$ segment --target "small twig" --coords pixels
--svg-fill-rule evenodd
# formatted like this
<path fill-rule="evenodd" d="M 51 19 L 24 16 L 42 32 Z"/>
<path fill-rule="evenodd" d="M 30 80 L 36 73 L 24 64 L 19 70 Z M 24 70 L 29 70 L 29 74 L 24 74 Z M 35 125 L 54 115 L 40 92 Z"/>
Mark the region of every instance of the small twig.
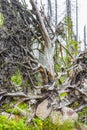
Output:
<path fill-rule="evenodd" d="M 31 77 L 29 72 L 27 70 L 29 80 L 30 80 L 32 86 L 31 89 L 32 87 L 35 88 L 35 86 Z"/>
<path fill-rule="evenodd" d="M 7 97 L 9 96 L 10 97 L 27 97 L 27 95 L 26 95 L 22 92 L 17 92 L 15 93 L 7 93 L 3 95 Z"/>
<path fill-rule="evenodd" d="M 76 112 L 78 112 L 82 110 L 83 108 L 87 107 L 87 103 L 84 104 L 79 107 L 80 108 L 75 109 Z"/>
<path fill-rule="evenodd" d="M 9 48 L 6 48 L 1 51 L 0 50 L 0 54 L 1 54 L 7 50 Z"/>

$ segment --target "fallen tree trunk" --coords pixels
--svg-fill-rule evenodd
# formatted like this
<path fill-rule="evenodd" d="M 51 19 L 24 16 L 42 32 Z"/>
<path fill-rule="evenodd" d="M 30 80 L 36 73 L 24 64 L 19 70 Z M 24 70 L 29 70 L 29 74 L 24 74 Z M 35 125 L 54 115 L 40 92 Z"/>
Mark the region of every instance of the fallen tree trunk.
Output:
<path fill-rule="evenodd" d="M 75 60 L 70 72 L 70 75 L 63 85 L 57 86 L 57 83 L 64 74 L 66 75 L 67 72 L 61 72 L 61 74 L 58 73 L 58 77 L 55 77 L 54 66 L 54 62 L 53 58 L 55 47 L 55 42 L 59 39 L 55 37 L 55 32 L 52 39 L 49 35 L 49 34 L 46 29 L 43 19 L 40 14 L 33 0 L 31 0 L 32 7 L 36 10 L 28 10 L 21 5 L 18 1 L 14 0 L 10 0 L 10 2 L 5 0 L 0 0 L 1 10 L 2 15 L 3 13 L 4 19 L 4 23 L 0 29 L 0 104 L 2 112 L 3 110 L 3 104 L 9 104 L 9 105 L 15 100 L 19 102 L 14 105 L 14 106 L 23 102 L 25 102 L 29 105 L 27 108 L 27 110 L 31 109 L 31 112 L 34 111 L 33 115 L 33 117 L 31 113 L 31 119 L 35 116 L 35 113 L 39 105 L 45 103 L 43 104 L 47 105 L 45 107 L 47 111 L 49 107 L 49 111 L 48 115 L 50 114 L 51 110 L 60 110 L 64 107 L 69 106 L 74 106 L 76 102 L 78 104 L 76 109 L 75 107 L 74 109 L 75 111 L 79 111 L 85 107 L 87 107 L 87 56 L 87 52 L 86 51 L 78 55 L 78 56 Z M 39 60 L 34 57 L 33 49 L 32 44 L 37 42 L 40 45 L 44 46 L 44 64 L 42 65 Z M 16 75 L 17 76 L 21 77 L 22 81 L 22 85 L 17 86 L 10 81 L 15 74 L 15 72 L 18 72 L 19 69 L 21 74 L 17 73 Z M 40 79 L 41 81 L 39 86 L 38 84 L 39 77 L 37 80 L 38 75 L 41 76 Z M 73 58 L 70 54 L 67 49 L 66 49 L 70 56 Z M 60 46 L 61 44 L 64 49 L 64 47 L 61 43 Z M 17 81 L 18 77 L 16 77 Z M 33 93 L 32 95 L 30 94 Z M 43 116 L 46 117 L 48 116 Z"/>

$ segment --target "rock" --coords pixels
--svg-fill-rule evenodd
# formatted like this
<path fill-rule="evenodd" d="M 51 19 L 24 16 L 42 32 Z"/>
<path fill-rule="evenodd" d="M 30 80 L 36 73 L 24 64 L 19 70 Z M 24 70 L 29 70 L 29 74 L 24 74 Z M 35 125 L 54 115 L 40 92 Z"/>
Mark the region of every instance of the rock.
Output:
<path fill-rule="evenodd" d="M 84 125 L 79 128 L 82 130 L 87 130 L 87 126 Z"/>
<path fill-rule="evenodd" d="M 5 112 L 2 112 L 1 115 L 6 116 L 9 120 L 12 119 L 16 120 L 17 121 L 22 118 L 21 117 L 21 116 L 9 113 Z"/>
<path fill-rule="evenodd" d="M 74 121 L 78 120 L 78 114 L 76 112 L 75 113 L 73 109 L 66 107 L 64 107 L 64 109 L 63 107 L 61 111 L 53 111 L 50 115 L 51 122 L 54 124 L 58 124 L 56 123 L 63 124 L 66 120 L 70 120 L 76 122 Z"/>
<path fill-rule="evenodd" d="M 62 124 L 63 122 L 63 120 L 62 115 L 60 111 L 52 111 L 52 113 L 50 115 L 50 119 L 53 124 L 59 124 L 57 123 Z"/>
<path fill-rule="evenodd" d="M 14 115 L 6 112 L 2 112 L 1 115 L 5 116 L 10 119 L 14 119 L 16 117 Z"/>
<path fill-rule="evenodd" d="M 72 109 L 67 107 L 63 107 L 61 111 L 62 111 L 63 119 L 64 121 L 70 119 L 68 120 L 73 120 L 74 121 L 78 120 L 78 114 Z"/>
<path fill-rule="evenodd" d="M 36 111 L 36 116 L 42 119 L 43 120 L 47 118 L 51 112 L 52 108 L 51 106 L 49 107 L 48 108 L 49 104 L 49 101 L 46 99 L 38 105 Z"/>
<path fill-rule="evenodd" d="M 73 129 L 76 130 L 87 130 L 87 126 L 85 125 L 81 125 L 83 126 L 78 126 L 80 127 Z"/>

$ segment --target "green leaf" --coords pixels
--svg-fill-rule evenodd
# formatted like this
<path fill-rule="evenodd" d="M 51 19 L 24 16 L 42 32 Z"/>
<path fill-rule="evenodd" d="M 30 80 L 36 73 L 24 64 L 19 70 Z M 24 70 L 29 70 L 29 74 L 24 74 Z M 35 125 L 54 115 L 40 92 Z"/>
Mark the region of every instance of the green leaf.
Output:
<path fill-rule="evenodd" d="M 0 14 L 0 27 L 4 25 L 4 20 L 5 22 L 4 17 L 4 16 L 1 12 Z"/>
<path fill-rule="evenodd" d="M 60 97 L 63 98 L 67 96 L 67 94 L 68 93 L 64 92 L 60 94 Z"/>

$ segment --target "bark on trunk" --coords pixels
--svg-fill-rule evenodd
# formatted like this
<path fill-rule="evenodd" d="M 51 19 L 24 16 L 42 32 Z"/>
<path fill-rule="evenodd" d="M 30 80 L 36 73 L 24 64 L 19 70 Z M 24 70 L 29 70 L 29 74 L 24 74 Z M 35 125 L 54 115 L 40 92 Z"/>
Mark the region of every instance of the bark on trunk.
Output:
<path fill-rule="evenodd" d="M 54 62 L 53 58 L 54 54 L 54 49 L 55 49 L 52 45 L 50 40 L 50 42 L 48 46 L 49 47 L 45 47 L 44 54 L 45 54 L 44 57 L 44 65 L 45 65 L 47 69 L 53 77 L 53 79 L 52 79 L 53 81 L 55 73 L 54 70 Z"/>
<path fill-rule="evenodd" d="M 53 59 L 54 51 L 55 47 L 54 47 L 49 35 L 49 34 L 46 28 L 45 24 L 43 20 L 43 18 L 40 13 L 34 1 L 35 0 L 30 0 L 32 6 L 36 12 L 36 16 L 38 20 L 39 24 L 39 27 L 41 31 L 44 41 L 44 64 L 46 67 L 48 74 L 49 77 L 52 82 L 54 78 L 54 73 L 55 75 L 54 70 L 54 63 Z"/>

